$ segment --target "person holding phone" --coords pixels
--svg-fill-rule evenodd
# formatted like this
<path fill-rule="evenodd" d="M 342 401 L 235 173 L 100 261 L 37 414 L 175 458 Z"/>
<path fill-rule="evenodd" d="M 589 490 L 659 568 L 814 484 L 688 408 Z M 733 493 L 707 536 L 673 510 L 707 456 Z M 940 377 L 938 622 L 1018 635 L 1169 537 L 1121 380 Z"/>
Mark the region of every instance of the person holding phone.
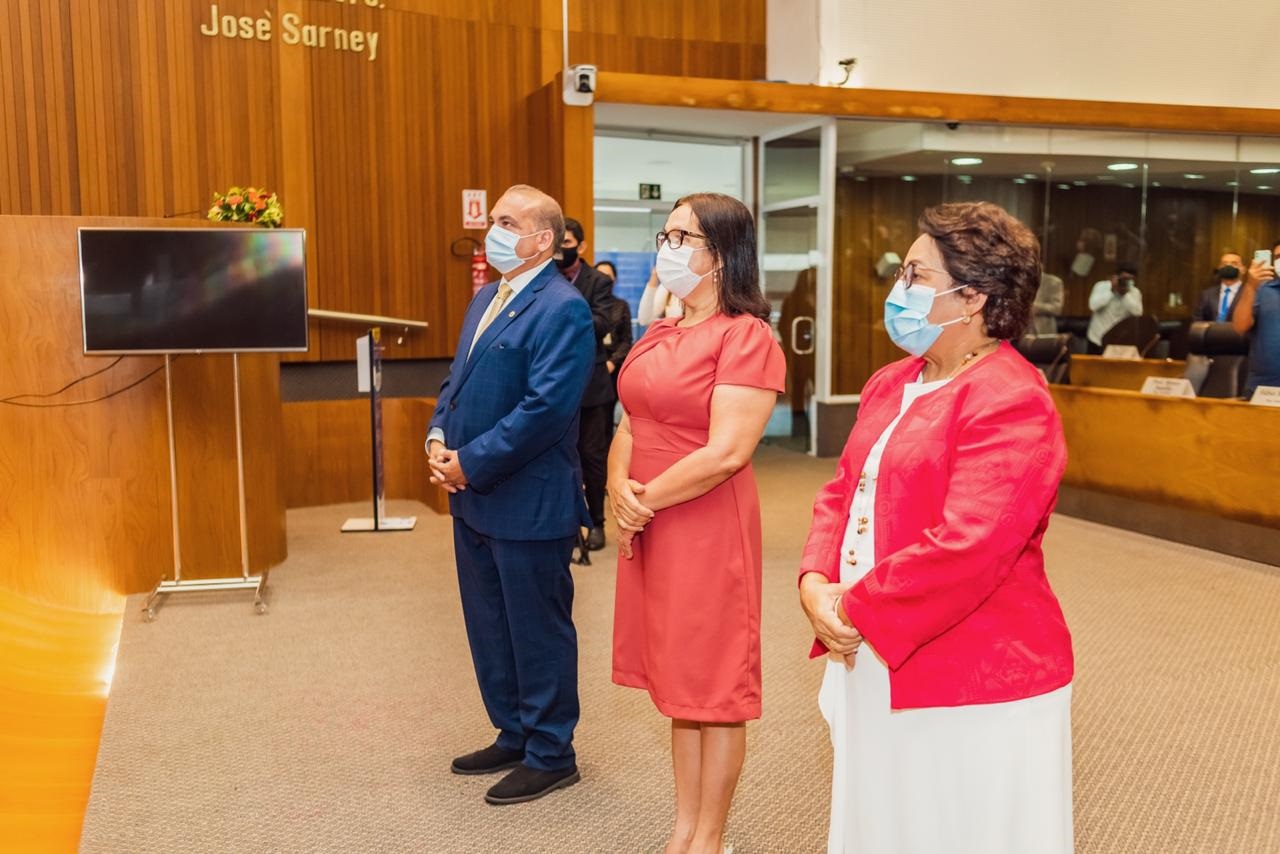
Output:
<path fill-rule="evenodd" d="M 1276 266 L 1280 256 L 1280 238 L 1267 250 L 1258 250 L 1254 256 L 1232 322 L 1235 329 L 1250 339 L 1249 370 L 1245 388 L 1245 397 L 1251 396 L 1259 386 L 1280 387 L 1280 281 L 1277 277 Z"/>

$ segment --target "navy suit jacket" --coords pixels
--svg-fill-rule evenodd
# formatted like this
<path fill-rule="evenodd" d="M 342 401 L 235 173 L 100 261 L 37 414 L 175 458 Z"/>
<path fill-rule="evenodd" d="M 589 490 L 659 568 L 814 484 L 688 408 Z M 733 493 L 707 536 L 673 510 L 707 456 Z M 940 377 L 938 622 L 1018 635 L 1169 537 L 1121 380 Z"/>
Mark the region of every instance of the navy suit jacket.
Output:
<path fill-rule="evenodd" d="M 468 305 L 451 371 L 441 388 L 429 429 L 441 428 L 448 448 L 456 450 L 469 487 L 449 497 L 451 513 L 482 535 L 508 540 L 546 540 L 577 536 L 580 526 L 589 525 L 577 447 L 580 403 L 593 367 L 596 343 L 589 304 L 551 263 L 501 310 L 477 341 L 468 358 L 468 346 L 499 285 L 495 282 L 483 287 Z"/>
<path fill-rule="evenodd" d="M 1194 319 L 1200 321 L 1217 322 L 1219 313 L 1221 297 L 1221 285 L 1215 285 L 1202 291 L 1199 302 L 1194 314 Z M 1236 290 L 1229 305 L 1227 320 L 1231 321 L 1243 290 L 1243 286 L 1239 286 Z"/>

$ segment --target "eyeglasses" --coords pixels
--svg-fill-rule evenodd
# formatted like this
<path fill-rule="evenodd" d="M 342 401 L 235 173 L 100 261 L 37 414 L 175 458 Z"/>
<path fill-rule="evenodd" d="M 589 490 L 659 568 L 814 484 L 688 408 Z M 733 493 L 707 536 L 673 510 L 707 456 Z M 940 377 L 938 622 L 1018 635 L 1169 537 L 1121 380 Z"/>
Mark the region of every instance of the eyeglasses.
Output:
<path fill-rule="evenodd" d="M 710 245 L 710 239 L 705 235 L 681 229 L 670 229 L 672 230 L 658 232 L 655 237 L 656 241 L 656 246 L 660 250 L 665 243 L 673 249 L 677 249 L 681 248 L 687 238 L 693 237 L 708 241 L 708 245 Z"/>
<path fill-rule="evenodd" d="M 910 262 L 899 267 L 895 274 L 894 281 L 903 280 L 905 284 L 905 288 L 909 289 L 915 281 L 919 272 L 939 273 L 946 275 L 950 278 L 949 274 L 942 270 L 938 270 L 916 262 Z M 955 284 L 964 284 L 958 282 Z"/>

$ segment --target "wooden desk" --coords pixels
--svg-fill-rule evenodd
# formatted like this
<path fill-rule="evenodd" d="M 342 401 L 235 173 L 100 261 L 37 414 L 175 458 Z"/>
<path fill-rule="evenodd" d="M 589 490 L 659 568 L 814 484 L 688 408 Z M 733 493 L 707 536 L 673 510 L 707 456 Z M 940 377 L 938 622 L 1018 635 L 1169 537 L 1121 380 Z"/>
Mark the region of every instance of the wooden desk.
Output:
<path fill-rule="evenodd" d="M 1072 355 L 1070 369 L 1071 385 L 1077 387 L 1095 387 L 1139 391 L 1148 376 L 1179 378 L 1184 376 L 1187 363 L 1182 360 L 1148 359 L 1134 360 L 1105 359 L 1100 356 L 1086 355 Z"/>
<path fill-rule="evenodd" d="M 1070 457 L 1063 484 L 1269 528 L 1280 528 L 1280 409 L 1227 400 L 1159 397 L 1119 390 L 1051 385 L 1051 391 L 1062 417 Z"/>

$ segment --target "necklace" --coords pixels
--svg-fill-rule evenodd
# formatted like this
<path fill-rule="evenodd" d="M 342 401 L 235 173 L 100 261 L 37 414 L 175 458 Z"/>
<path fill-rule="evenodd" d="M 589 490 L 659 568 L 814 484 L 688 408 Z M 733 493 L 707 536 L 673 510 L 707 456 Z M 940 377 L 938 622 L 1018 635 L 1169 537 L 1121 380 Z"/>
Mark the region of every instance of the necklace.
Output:
<path fill-rule="evenodd" d="M 959 365 L 950 372 L 945 378 L 949 379 L 953 377 L 968 366 L 971 362 L 978 358 L 981 351 L 993 345 L 999 346 L 999 339 L 993 339 L 980 345 L 973 350 L 964 355 Z"/>

